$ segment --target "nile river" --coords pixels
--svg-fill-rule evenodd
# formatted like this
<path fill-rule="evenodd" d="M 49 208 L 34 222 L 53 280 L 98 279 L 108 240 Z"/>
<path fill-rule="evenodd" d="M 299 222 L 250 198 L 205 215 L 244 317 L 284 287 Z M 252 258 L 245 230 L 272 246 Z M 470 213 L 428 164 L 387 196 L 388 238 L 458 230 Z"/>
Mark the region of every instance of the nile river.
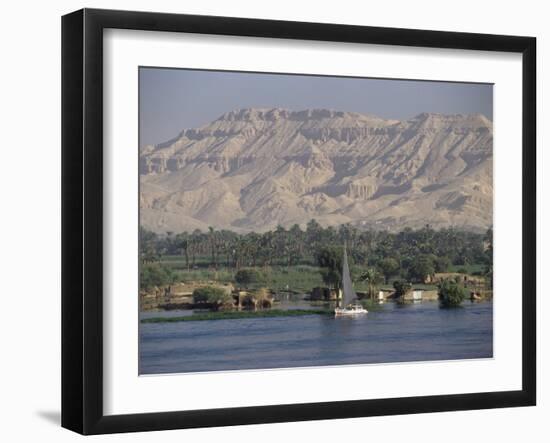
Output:
<path fill-rule="evenodd" d="M 461 308 L 441 309 L 436 301 L 410 304 L 385 303 L 365 316 L 354 318 L 338 318 L 322 315 L 294 317 L 253 318 L 163 323 L 140 323 L 140 374 L 152 374 L 337 365 L 484 358 L 491 358 L 493 354 L 492 302 L 473 303 L 465 302 Z M 140 314 L 141 318 L 193 314 L 188 311 L 170 311 L 162 313 L 154 312 Z"/>

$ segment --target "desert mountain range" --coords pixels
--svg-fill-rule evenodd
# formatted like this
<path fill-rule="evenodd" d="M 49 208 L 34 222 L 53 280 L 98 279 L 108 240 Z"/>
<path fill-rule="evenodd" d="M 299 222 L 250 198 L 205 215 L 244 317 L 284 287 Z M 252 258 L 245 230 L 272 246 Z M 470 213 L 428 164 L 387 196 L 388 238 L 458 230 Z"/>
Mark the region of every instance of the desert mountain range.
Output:
<path fill-rule="evenodd" d="M 296 224 L 303 226 L 313 218 L 324 226 L 348 223 L 367 228 L 396 230 L 406 227 L 416 228 L 429 224 L 435 228 L 452 226 L 480 232 L 492 224 L 493 168 L 493 123 L 481 114 L 449 115 L 423 113 L 405 121 L 389 120 L 370 115 L 321 109 L 298 111 L 276 109 L 244 109 L 226 113 L 214 121 L 199 128 L 183 130 L 176 138 L 160 144 L 144 146 L 140 151 L 140 224 L 156 232 L 206 230 L 209 226 L 241 232 L 270 230 L 280 224 L 286 227 Z"/>

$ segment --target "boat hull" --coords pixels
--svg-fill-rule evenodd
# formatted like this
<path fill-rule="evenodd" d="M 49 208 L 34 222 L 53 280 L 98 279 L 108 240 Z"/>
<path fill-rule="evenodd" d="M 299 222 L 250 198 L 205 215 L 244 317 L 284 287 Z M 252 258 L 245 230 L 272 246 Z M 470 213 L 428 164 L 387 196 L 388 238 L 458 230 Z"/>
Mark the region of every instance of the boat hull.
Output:
<path fill-rule="evenodd" d="M 367 314 L 368 312 L 365 308 L 354 309 L 336 308 L 335 311 L 335 316 L 359 316 Z"/>

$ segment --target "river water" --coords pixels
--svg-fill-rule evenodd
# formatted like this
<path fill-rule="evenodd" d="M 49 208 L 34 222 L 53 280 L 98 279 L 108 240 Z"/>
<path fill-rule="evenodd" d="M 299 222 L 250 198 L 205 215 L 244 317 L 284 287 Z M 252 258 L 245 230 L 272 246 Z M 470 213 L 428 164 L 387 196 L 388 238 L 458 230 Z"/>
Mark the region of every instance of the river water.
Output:
<path fill-rule="evenodd" d="M 353 318 L 337 318 L 321 315 L 290 317 L 256 318 L 163 323 L 140 323 L 140 374 L 153 374 L 337 365 L 484 358 L 491 358 L 493 354 L 492 302 L 466 303 L 461 308 L 441 309 L 436 301 L 408 304 L 385 303 L 365 316 Z M 192 315 L 191 311 L 171 311 L 163 313 L 142 313 L 142 318 L 150 317 Z"/>

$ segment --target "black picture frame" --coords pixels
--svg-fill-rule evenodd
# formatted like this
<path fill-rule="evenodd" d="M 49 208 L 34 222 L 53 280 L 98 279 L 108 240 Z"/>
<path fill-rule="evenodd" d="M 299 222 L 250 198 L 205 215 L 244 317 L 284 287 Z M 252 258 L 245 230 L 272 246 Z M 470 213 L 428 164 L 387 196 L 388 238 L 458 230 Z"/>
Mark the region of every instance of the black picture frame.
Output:
<path fill-rule="evenodd" d="M 173 14 L 83 9 L 64 16 L 62 20 L 62 426 L 83 434 L 96 434 L 342 418 L 536 405 L 536 38 L 525 37 L 371 27 Z M 108 28 L 324 41 L 507 52 L 522 54 L 523 77 L 522 120 L 523 195 L 522 260 L 522 390 L 510 391 L 296 404 L 290 404 L 106 416 L 103 412 L 102 272 L 103 266 L 103 146 L 103 30 Z"/>

